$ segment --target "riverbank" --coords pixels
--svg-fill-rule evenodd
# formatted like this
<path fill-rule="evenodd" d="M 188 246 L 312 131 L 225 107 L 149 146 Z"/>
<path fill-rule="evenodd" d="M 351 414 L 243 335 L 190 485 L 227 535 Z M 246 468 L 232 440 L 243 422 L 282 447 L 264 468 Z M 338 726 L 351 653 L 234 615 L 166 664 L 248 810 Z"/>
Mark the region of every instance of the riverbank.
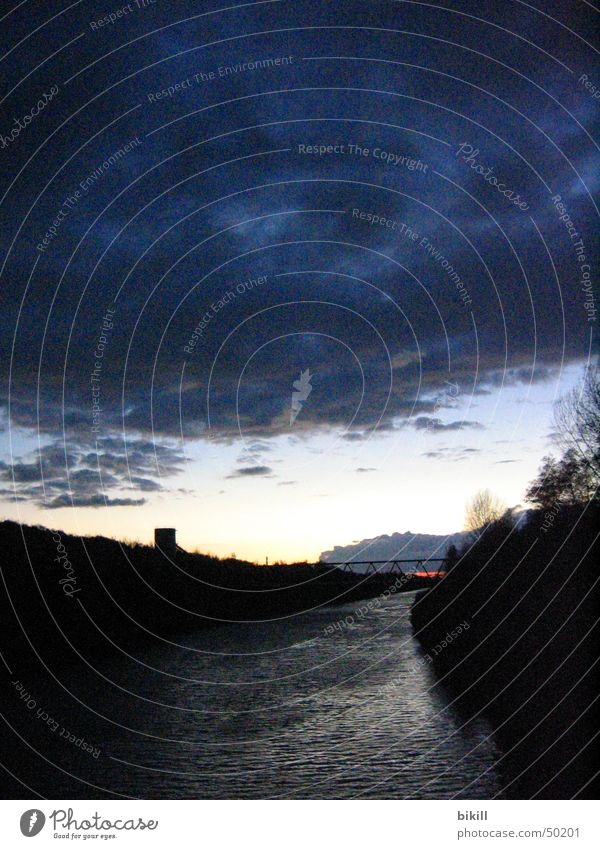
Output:
<path fill-rule="evenodd" d="M 0 549 L 3 553 L 4 584 L 0 593 L 0 614 L 3 620 L 8 654 L 16 664 L 33 659 L 37 653 L 64 658 L 76 664 L 80 654 L 88 658 L 163 639 L 177 632 L 192 632 L 231 623 L 280 619 L 325 606 L 338 605 L 414 589 L 424 583 L 401 581 L 398 575 L 357 576 L 320 564 L 301 563 L 288 565 L 261 566 L 232 558 L 224 559 L 179 551 L 169 558 L 153 547 L 124 543 L 102 537 L 77 537 L 57 531 L 5 522 L 0 523 Z"/>
<path fill-rule="evenodd" d="M 471 716 L 484 715 L 490 720 L 503 755 L 498 764 L 507 794 L 514 798 L 587 798 L 596 767 L 592 752 L 598 724 L 593 704 L 598 692 L 597 655 L 598 623 L 598 545 L 597 540 L 598 508 L 582 510 L 563 507 L 550 530 L 541 529 L 545 520 L 541 513 L 532 513 L 522 529 L 497 522 L 460 560 L 440 584 L 416 598 L 410 615 L 416 635 L 457 706 Z M 446 636 L 462 622 L 469 626 L 450 641 Z"/>

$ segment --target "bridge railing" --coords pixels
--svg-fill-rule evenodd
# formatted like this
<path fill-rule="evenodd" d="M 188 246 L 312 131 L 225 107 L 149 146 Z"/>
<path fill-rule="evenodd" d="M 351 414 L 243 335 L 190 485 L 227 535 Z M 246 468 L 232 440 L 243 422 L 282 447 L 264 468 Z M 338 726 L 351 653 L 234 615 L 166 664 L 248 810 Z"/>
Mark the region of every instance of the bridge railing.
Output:
<path fill-rule="evenodd" d="M 320 561 L 317 565 L 341 569 L 341 571 L 362 575 L 379 574 L 402 574 L 412 577 L 439 578 L 444 577 L 446 573 L 447 558 L 430 558 L 416 559 L 407 559 L 374 560 L 364 561 Z M 403 568 L 407 564 L 411 564 L 413 569 Z M 426 568 L 431 564 L 438 564 L 432 569 Z M 367 567 L 359 571 L 356 571 L 356 567 Z"/>

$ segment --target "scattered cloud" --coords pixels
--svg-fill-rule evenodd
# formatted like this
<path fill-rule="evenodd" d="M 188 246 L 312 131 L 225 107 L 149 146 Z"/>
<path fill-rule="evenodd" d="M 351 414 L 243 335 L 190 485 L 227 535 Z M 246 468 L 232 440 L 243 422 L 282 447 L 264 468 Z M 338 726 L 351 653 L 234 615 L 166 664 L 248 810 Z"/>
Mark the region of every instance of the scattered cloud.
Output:
<path fill-rule="evenodd" d="M 78 446 L 65 449 L 63 441 L 57 440 L 24 457 L 18 457 L 12 464 L 0 460 L 0 480 L 14 485 L 14 492 L 7 487 L 0 489 L 0 498 L 31 502 L 48 509 L 58 509 L 64 507 L 94 507 L 141 506 L 147 499 L 130 497 L 125 492 L 159 493 L 166 488 L 162 481 L 183 471 L 183 455 L 179 448 L 156 441 L 141 439 L 124 440 L 115 436 L 105 436 L 94 442 L 80 440 Z"/>
<path fill-rule="evenodd" d="M 237 469 L 226 477 L 229 479 L 243 477 L 271 476 L 274 472 L 270 467 L 262 465 L 256 465 L 258 466 L 242 467 Z"/>
<path fill-rule="evenodd" d="M 403 351 L 391 357 L 391 366 L 393 370 L 399 370 L 415 362 L 421 362 L 421 355 L 416 351 Z"/>
<path fill-rule="evenodd" d="M 83 496 L 68 495 L 64 494 L 53 499 L 45 504 L 46 509 L 56 509 L 70 507 L 90 507 L 94 508 L 103 507 L 136 506 L 141 506 L 146 503 L 146 499 L 116 498 L 109 498 L 101 495 Z"/>
<path fill-rule="evenodd" d="M 426 430 L 432 432 L 436 432 L 457 431 L 470 429 L 473 430 L 483 430 L 484 426 L 480 423 L 475 421 L 453 421 L 445 424 L 441 419 L 424 416 L 419 416 L 414 420 L 413 425 L 417 430 Z"/>
<path fill-rule="evenodd" d="M 358 442 L 362 441 L 366 439 L 368 435 L 363 432 L 353 431 L 349 431 L 342 435 L 342 439 L 349 442 Z"/>
<path fill-rule="evenodd" d="M 481 453 L 481 449 L 468 447 L 457 448 L 444 447 L 437 450 L 424 452 L 420 455 L 428 459 L 445 460 L 451 462 L 458 462 L 466 460 L 470 457 Z"/>

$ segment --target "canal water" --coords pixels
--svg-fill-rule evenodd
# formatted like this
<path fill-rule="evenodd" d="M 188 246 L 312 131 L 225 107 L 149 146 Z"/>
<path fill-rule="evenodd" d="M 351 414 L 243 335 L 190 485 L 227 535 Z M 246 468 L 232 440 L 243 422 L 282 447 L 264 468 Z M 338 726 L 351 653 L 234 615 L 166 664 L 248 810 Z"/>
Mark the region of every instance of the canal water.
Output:
<path fill-rule="evenodd" d="M 28 724 L 29 742 L 49 760 L 44 761 L 31 753 L 27 776 L 33 791 L 39 779 L 52 784 L 51 798 L 122 797 L 223 799 L 307 798 L 328 799 L 490 798 L 502 792 L 494 764 L 499 757 L 485 720 L 465 722 L 443 689 L 413 633 L 409 618 L 412 592 L 381 601 L 327 608 L 269 622 L 238 624 L 173 638 L 172 644 L 158 644 L 98 667 L 62 681 L 66 689 L 54 697 L 50 709 L 60 724 L 100 752 L 96 756 L 37 722 Z"/>

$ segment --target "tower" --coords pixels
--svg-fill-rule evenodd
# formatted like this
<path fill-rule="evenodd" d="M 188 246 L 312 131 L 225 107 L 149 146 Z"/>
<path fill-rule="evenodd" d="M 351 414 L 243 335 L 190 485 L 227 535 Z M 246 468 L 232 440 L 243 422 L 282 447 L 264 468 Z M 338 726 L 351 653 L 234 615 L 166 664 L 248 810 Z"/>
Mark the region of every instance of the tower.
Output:
<path fill-rule="evenodd" d="M 176 528 L 156 528 L 154 533 L 155 547 L 162 551 L 166 555 L 173 555 L 177 552 L 176 535 Z"/>

